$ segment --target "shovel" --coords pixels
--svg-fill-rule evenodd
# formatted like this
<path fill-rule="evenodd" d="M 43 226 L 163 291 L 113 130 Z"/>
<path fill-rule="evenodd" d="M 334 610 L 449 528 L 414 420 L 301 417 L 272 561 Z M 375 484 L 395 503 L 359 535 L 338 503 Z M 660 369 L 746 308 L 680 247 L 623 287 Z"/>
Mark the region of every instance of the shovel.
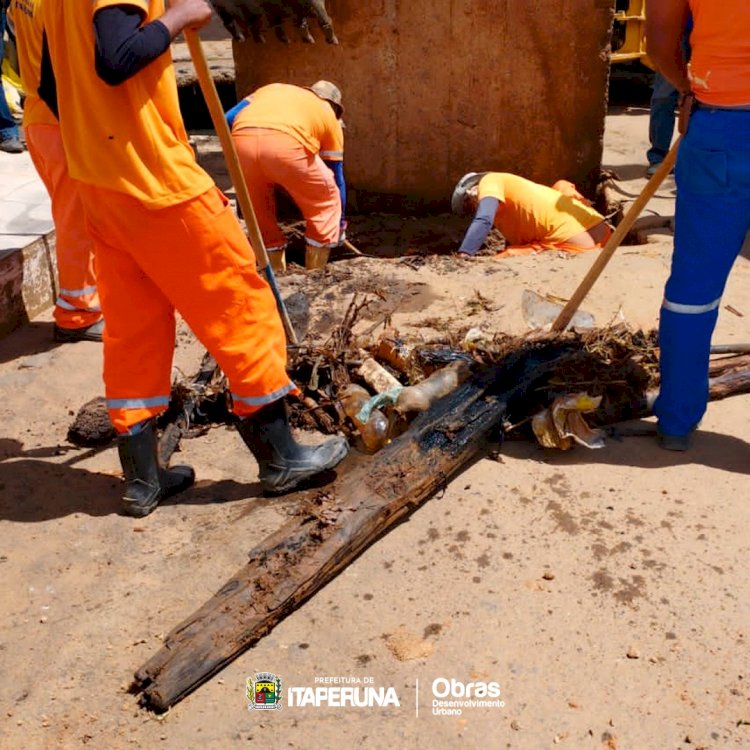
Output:
<path fill-rule="evenodd" d="M 235 188 L 238 202 L 247 226 L 248 236 L 259 262 L 259 270 L 265 277 L 272 291 L 289 343 L 295 346 L 299 343 L 284 303 L 281 297 L 262 237 L 233 141 L 214 82 L 211 76 L 198 33 L 190 29 L 185 29 L 184 34 L 196 72 L 201 90 L 223 150 L 229 173 Z"/>
<path fill-rule="evenodd" d="M 591 268 L 551 326 L 551 330 L 557 332 L 565 330 L 570 323 L 573 316 L 596 281 L 644 208 L 674 166 L 681 136 L 675 142 L 655 173 L 648 181 L 639 195 L 632 204 L 596 259 Z"/>

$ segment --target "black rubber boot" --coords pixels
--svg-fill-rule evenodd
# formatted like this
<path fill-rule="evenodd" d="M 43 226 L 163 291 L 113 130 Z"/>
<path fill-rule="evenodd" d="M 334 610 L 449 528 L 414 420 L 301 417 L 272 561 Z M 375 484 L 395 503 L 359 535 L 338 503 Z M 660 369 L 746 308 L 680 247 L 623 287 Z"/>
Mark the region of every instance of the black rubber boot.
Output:
<path fill-rule="evenodd" d="M 306 480 L 337 465 L 348 454 L 348 443 L 344 437 L 335 437 L 315 446 L 300 445 L 293 438 L 289 424 L 286 404 L 282 398 L 264 407 L 251 417 L 238 420 L 238 431 L 260 466 L 259 479 L 264 491 L 270 494 L 282 494 L 290 491 Z"/>
<path fill-rule="evenodd" d="M 119 456 L 127 485 L 122 501 L 122 513 L 129 516 L 142 517 L 151 513 L 162 499 L 178 493 L 194 484 L 195 476 L 193 469 L 189 466 L 177 466 L 166 470 L 159 467 L 157 456 L 157 439 L 153 421 L 149 421 L 140 432 L 134 435 L 124 435 L 119 438 L 118 445 Z"/>

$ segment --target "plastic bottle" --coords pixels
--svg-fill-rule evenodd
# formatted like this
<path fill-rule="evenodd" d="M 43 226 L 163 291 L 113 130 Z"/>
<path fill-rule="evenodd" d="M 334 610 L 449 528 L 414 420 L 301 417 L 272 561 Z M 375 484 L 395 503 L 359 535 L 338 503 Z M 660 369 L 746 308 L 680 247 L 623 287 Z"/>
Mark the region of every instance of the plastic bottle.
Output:
<path fill-rule="evenodd" d="M 404 388 L 399 394 L 395 407 L 399 413 L 426 411 L 436 401 L 450 392 L 469 377 L 471 371 L 469 363 L 463 360 L 457 360 L 449 365 L 436 371 L 426 379 L 415 385 Z"/>
<path fill-rule="evenodd" d="M 363 441 L 368 450 L 374 453 L 383 448 L 389 441 L 389 421 L 383 412 L 379 409 L 373 409 L 367 422 L 360 429 Z"/>
<path fill-rule="evenodd" d="M 357 417 L 364 403 L 370 399 L 370 394 L 362 387 L 351 383 L 341 393 L 339 397 L 345 414 L 350 418 L 359 431 L 366 449 L 373 454 L 381 449 L 388 441 L 389 422 L 384 413 L 379 409 L 373 409 L 367 422 L 363 422 Z"/>

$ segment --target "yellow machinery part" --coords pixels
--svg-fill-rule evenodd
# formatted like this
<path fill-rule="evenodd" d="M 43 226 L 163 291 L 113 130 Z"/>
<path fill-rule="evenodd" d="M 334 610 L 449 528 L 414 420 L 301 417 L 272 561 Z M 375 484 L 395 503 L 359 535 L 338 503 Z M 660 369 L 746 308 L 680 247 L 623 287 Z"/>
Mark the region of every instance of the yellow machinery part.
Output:
<path fill-rule="evenodd" d="M 614 18 L 614 24 L 624 26 L 624 41 L 611 55 L 611 62 L 616 63 L 632 60 L 639 60 L 644 64 L 653 69 L 653 65 L 648 57 L 646 50 L 645 23 L 646 15 L 645 0 L 629 0 L 627 10 L 616 11 Z"/>

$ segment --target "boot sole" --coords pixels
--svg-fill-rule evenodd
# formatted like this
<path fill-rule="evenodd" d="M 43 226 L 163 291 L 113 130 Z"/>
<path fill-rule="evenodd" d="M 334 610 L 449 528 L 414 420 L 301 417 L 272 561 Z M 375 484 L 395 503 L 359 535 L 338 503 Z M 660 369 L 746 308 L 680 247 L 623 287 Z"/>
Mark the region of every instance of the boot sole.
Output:
<path fill-rule="evenodd" d="M 88 341 L 101 343 L 103 340 L 102 334 L 87 334 L 78 332 L 78 329 L 55 329 L 53 338 L 56 343 L 69 343 L 83 341 Z"/>
<path fill-rule="evenodd" d="M 665 450 L 676 452 L 684 452 L 689 450 L 692 446 L 692 433 L 684 436 L 673 436 L 661 434 L 658 434 L 657 438 L 659 446 Z"/>
<path fill-rule="evenodd" d="M 123 497 L 121 509 L 123 515 L 136 518 L 141 518 L 146 516 L 153 512 L 158 505 L 163 496 L 158 495 L 155 499 L 146 504 L 133 501 Z"/>

